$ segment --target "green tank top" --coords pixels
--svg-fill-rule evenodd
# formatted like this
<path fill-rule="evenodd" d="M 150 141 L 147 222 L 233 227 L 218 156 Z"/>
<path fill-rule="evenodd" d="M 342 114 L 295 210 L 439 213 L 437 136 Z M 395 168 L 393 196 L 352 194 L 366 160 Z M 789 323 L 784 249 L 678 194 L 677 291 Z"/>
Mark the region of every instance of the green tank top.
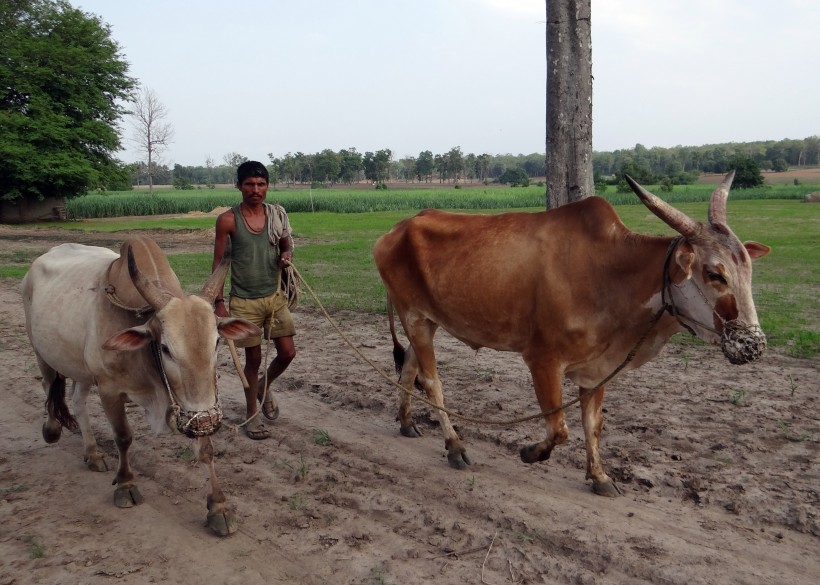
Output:
<path fill-rule="evenodd" d="M 280 288 L 279 248 L 271 245 L 267 230 L 256 233 L 249 230 L 238 206 L 232 208 L 234 213 L 236 230 L 231 239 L 231 250 L 230 254 L 231 262 L 231 295 L 243 298 L 259 298 L 269 296 Z"/>

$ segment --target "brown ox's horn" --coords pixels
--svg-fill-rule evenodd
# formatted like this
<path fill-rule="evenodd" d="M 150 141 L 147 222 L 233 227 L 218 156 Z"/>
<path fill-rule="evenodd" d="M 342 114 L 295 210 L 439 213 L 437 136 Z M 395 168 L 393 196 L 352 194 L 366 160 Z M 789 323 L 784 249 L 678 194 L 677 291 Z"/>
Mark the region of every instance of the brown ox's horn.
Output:
<path fill-rule="evenodd" d="M 134 285 L 137 290 L 155 311 L 161 310 L 174 296 L 157 283 L 152 282 L 141 272 L 137 266 L 132 248 L 129 244 L 127 251 L 128 268 L 130 277 Z"/>
<path fill-rule="evenodd" d="M 220 262 L 203 287 L 199 295 L 211 304 L 213 304 L 214 300 L 220 291 L 219 287 L 224 285 L 224 281 L 227 275 L 228 269 L 230 265 L 230 261 L 226 252 L 223 256 Z"/>
<path fill-rule="evenodd" d="M 627 182 L 646 207 L 662 220 L 679 233 L 685 237 L 690 237 L 695 235 L 699 228 L 698 223 L 684 213 L 676 209 L 658 197 L 646 190 L 628 175 L 624 175 Z"/>
<path fill-rule="evenodd" d="M 726 203 L 731 185 L 735 175 L 735 171 L 733 168 L 724 178 L 718 187 L 716 188 L 711 197 L 708 218 L 710 224 L 727 226 L 726 209 Z"/>

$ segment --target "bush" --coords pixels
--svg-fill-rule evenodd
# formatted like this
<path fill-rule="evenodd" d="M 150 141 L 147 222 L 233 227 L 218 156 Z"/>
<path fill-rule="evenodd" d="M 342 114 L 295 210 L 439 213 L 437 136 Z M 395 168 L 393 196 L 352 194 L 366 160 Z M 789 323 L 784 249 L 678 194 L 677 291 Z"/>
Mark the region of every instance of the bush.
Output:
<path fill-rule="evenodd" d="M 661 181 L 659 187 L 660 191 L 667 193 L 673 192 L 673 187 L 674 183 L 671 177 L 664 177 Z"/>
<path fill-rule="evenodd" d="M 456 183 L 454 186 L 455 189 L 460 189 L 462 188 L 461 184 Z"/>
<path fill-rule="evenodd" d="M 498 178 L 498 182 L 508 184 L 512 186 L 521 186 L 528 187 L 530 183 L 529 177 L 524 169 L 520 167 L 508 169 Z"/>
<path fill-rule="evenodd" d="M 616 189 L 617 193 L 633 193 L 632 189 L 624 177 L 617 182 Z"/>
<path fill-rule="evenodd" d="M 173 184 L 173 189 L 184 190 L 193 190 L 194 188 L 189 179 L 181 177 L 174 179 Z"/>
<path fill-rule="evenodd" d="M 595 182 L 594 187 L 596 195 L 604 195 L 608 187 L 606 180 L 600 179 Z"/>

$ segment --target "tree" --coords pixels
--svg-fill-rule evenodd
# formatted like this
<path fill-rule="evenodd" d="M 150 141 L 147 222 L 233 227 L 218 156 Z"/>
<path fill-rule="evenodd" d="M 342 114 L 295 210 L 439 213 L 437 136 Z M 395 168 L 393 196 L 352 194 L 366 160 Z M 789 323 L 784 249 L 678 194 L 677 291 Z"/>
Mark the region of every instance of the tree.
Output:
<path fill-rule="evenodd" d="M 238 153 L 234 152 L 231 152 L 224 155 L 223 158 L 225 165 L 231 169 L 232 183 L 236 183 L 236 170 L 238 166 L 250 159 Z"/>
<path fill-rule="evenodd" d="M 340 179 L 344 182 L 350 184 L 359 180 L 364 167 L 363 164 L 362 155 L 354 148 L 340 150 L 339 155 L 341 160 Z"/>
<path fill-rule="evenodd" d="M 546 168 L 547 188 L 547 208 L 551 209 L 571 201 L 575 201 L 594 194 L 592 157 L 591 0 L 546 0 L 547 78 Z"/>
<path fill-rule="evenodd" d="M 120 146 L 117 124 L 126 112 L 121 104 L 128 99 L 136 81 L 127 75 L 128 65 L 120 53 L 120 46 L 110 38 L 110 28 L 96 16 L 73 8 L 65 0 L 4 0 L 0 5 L 0 150 L 0 198 L 11 202 L 20 198 L 73 197 L 86 193 L 90 188 L 105 188 L 127 176 L 122 163 L 113 157 Z"/>
<path fill-rule="evenodd" d="M 764 180 L 757 162 L 752 158 L 747 156 L 737 155 L 728 161 L 728 167 L 735 170 L 736 174 L 733 183 L 732 187 L 741 189 L 755 187 L 763 184 Z"/>
<path fill-rule="evenodd" d="M 464 158 L 460 147 L 457 146 L 452 148 L 447 154 L 447 170 L 450 177 L 456 182 L 463 177 L 465 165 Z"/>
<path fill-rule="evenodd" d="M 153 89 L 143 86 L 134 97 L 134 109 L 132 113 L 134 130 L 134 141 L 138 147 L 146 156 L 147 167 L 149 172 L 149 191 L 153 191 L 154 178 L 153 171 L 154 163 L 159 164 L 159 155 L 171 142 L 174 134 L 172 125 L 165 121 L 168 115 L 168 111 L 166 107 L 159 99 Z"/>
<path fill-rule="evenodd" d="M 338 180 L 341 172 L 341 159 L 340 155 L 330 149 L 326 149 L 314 155 L 314 166 L 313 179 L 323 182 L 329 182 L 331 186 Z"/>
<path fill-rule="evenodd" d="M 419 181 L 430 181 L 435 167 L 433 154 L 429 149 L 424 151 L 420 152 L 416 160 L 416 174 Z"/>

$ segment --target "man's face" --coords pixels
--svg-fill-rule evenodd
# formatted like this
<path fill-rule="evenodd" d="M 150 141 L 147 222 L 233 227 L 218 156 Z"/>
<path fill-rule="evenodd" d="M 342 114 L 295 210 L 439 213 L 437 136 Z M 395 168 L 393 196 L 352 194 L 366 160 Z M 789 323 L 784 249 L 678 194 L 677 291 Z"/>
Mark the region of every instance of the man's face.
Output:
<path fill-rule="evenodd" d="M 242 194 L 243 201 L 248 204 L 258 204 L 264 202 L 269 183 L 262 177 L 248 177 L 239 184 L 239 188 Z"/>

